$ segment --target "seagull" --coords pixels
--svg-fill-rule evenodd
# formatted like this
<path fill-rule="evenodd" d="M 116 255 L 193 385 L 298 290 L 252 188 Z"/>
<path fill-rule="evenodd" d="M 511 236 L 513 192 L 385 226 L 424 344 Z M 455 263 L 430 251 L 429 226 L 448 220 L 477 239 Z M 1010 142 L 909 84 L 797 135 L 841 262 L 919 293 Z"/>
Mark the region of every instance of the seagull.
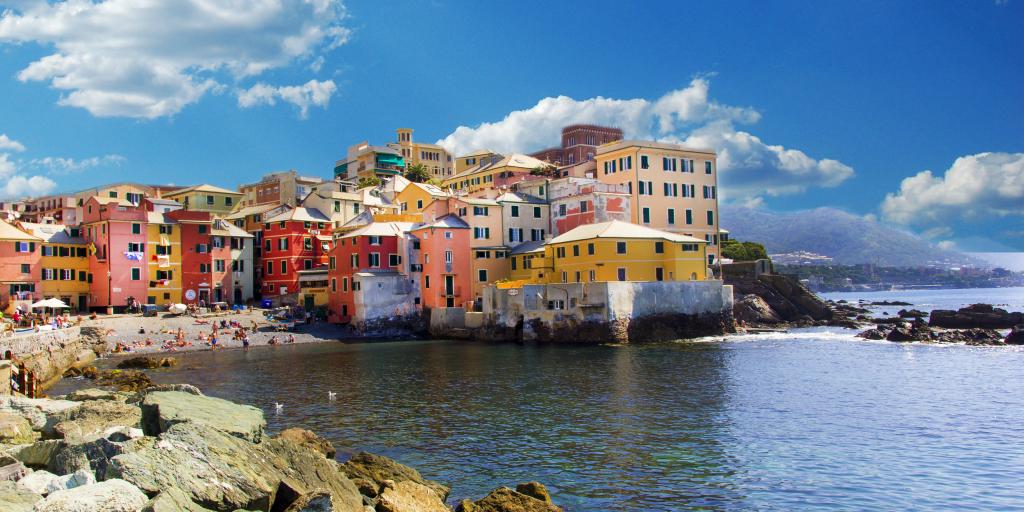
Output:
<path fill-rule="evenodd" d="M 332 391 L 328 391 L 328 396 L 329 400 L 334 400 L 336 399 L 337 393 Z"/>
<path fill-rule="evenodd" d="M 283 408 L 283 404 L 275 402 L 275 409 L 276 413 L 280 414 L 282 412 Z"/>

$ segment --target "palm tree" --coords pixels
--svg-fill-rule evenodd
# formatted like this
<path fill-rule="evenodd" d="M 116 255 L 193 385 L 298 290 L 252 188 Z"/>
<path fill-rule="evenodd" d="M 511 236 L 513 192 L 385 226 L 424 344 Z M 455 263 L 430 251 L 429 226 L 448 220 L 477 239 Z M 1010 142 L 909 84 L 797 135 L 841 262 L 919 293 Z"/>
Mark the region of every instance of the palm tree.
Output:
<path fill-rule="evenodd" d="M 427 167 L 421 163 L 416 163 L 408 166 L 404 175 L 404 177 L 410 181 L 418 183 L 423 183 L 428 181 L 431 179 L 431 175 Z"/>

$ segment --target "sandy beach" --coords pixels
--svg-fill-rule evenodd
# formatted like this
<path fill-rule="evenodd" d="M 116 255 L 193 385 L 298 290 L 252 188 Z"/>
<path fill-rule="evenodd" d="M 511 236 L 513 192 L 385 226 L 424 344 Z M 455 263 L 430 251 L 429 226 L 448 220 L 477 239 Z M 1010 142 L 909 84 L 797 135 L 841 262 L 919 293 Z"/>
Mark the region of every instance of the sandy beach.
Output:
<path fill-rule="evenodd" d="M 243 326 L 249 337 L 250 346 L 268 345 L 273 337 L 283 344 L 290 336 L 294 338 L 294 343 L 310 343 L 334 341 L 351 336 L 351 332 L 342 327 L 323 322 L 315 322 L 311 324 L 297 324 L 294 330 L 289 332 L 279 332 L 272 329 L 260 310 L 241 312 L 229 312 L 197 318 L 185 315 L 175 316 L 161 314 L 156 317 L 145 317 L 134 315 L 101 316 L 94 320 L 83 319 L 82 326 L 95 326 L 108 329 L 106 336 L 108 349 L 112 352 L 119 342 L 130 347 L 129 353 L 164 353 L 213 349 L 208 341 L 215 323 L 218 327 L 217 349 L 243 348 L 243 341 L 232 338 L 238 328 L 229 326 L 232 321 Z M 184 335 L 185 347 L 163 348 L 167 341 L 174 343 L 179 328 Z M 222 321 L 230 323 L 227 329 L 220 327 Z M 257 327 L 253 332 L 252 327 L 254 322 Z"/>

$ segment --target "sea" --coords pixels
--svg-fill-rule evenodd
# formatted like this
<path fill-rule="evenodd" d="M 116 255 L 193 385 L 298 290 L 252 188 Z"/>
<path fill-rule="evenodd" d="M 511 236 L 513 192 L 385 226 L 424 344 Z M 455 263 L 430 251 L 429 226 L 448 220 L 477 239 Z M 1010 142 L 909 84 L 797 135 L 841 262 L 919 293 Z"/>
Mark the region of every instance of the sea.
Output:
<path fill-rule="evenodd" d="M 312 344 L 178 355 L 180 366 L 150 372 L 155 381 L 194 383 L 208 394 L 261 407 L 273 432 L 293 426 L 312 429 L 334 442 L 341 460 L 361 450 L 386 455 L 417 468 L 425 477 L 453 485 L 452 499 L 479 498 L 496 487 L 534 480 L 546 483 L 556 503 L 570 511 L 779 510 L 1024 510 L 1024 347 L 976 347 L 861 340 L 842 328 L 813 328 L 774 333 L 626 346 L 580 346 L 497 344 L 454 341 L 414 341 Z M 832 300 L 906 301 L 923 310 L 960 307 L 980 301 L 1024 311 L 1024 288 L 827 293 Z M 88 381 L 64 380 L 52 394 L 88 385 Z"/>

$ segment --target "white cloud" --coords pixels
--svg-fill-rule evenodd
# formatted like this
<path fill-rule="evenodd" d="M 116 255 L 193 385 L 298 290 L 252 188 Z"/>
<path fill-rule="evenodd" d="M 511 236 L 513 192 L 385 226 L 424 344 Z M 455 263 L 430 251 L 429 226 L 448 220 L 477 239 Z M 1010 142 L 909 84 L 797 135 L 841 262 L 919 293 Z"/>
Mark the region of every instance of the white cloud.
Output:
<path fill-rule="evenodd" d="M 947 223 L 952 220 L 981 221 L 994 216 L 1024 215 L 1024 153 L 979 153 L 958 158 L 942 177 L 936 176 L 929 169 L 902 180 L 899 192 L 887 194 L 881 205 L 882 214 L 889 220 L 902 224 L 924 226 Z"/>
<path fill-rule="evenodd" d="M 11 139 L 5 134 L 0 134 L 0 150 L 6 150 L 18 152 L 22 152 L 26 149 L 24 145 L 15 140 Z"/>
<path fill-rule="evenodd" d="M 709 80 L 697 77 L 687 87 L 669 92 L 657 99 L 617 99 L 600 97 L 578 100 L 564 96 L 544 98 L 531 108 L 512 112 L 499 121 L 480 124 L 475 127 L 461 126 L 438 143 L 458 155 L 484 148 L 500 152 L 531 152 L 556 144 L 562 127 L 576 122 L 621 127 L 626 138 L 652 139 L 717 150 L 723 198 L 745 201 L 758 198 L 802 192 L 810 187 L 833 187 L 852 177 L 855 170 L 837 160 L 812 158 L 802 151 L 768 144 L 750 133 L 737 129 L 736 125 L 757 123 L 761 116 L 754 108 L 725 105 L 709 99 Z"/>
<path fill-rule="evenodd" d="M 10 198 L 16 198 L 28 196 L 38 196 L 48 194 L 56 187 L 56 183 L 52 180 L 43 176 L 28 176 L 16 175 L 11 177 L 6 182 L 0 190 L 0 197 L 5 199 Z"/>
<path fill-rule="evenodd" d="M 940 249 L 948 251 L 953 251 L 957 250 L 957 245 L 954 241 L 950 240 L 944 240 L 937 243 L 936 246 Z"/>
<path fill-rule="evenodd" d="M 225 74 L 237 81 L 300 60 L 316 61 L 322 54 L 347 42 L 351 31 L 341 25 L 346 13 L 339 0 L 183 0 L 179 1 L 143 0 L 70 0 L 62 2 L 26 2 L 12 9 L 0 10 L 0 43 L 36 43 L 54 51 L 25 67 L 17 76 L 21 81 L 48 81 L 52 87 L 65 92 L 58 103 L 86 109 L 94 115 L 151 118 L 173 115 L 208 92 L 222 90 L 220 81 Z"/>
<path fill-rule="evenodd" d="M 12 174 L 16 171 L 16 164 L 9 159 L 9 154 L 5 153 L 0 153 L 0 179 L 3 179 Z"/>
<path fill-rule="evenodd" d="M 278 99 L 292 104 L 298 107 L 300 117 L 304 119 L 308 116 L 308 110 L 311 105 L 326 108 L 329 104 L 331 97 L 337 90 L 336 84 L 331 80 L 323 81 L 311 80 L 300 86 L 288 86 L 274 87 L 263 83 L 259 83 L 248 89 L 238 91 L 238 105 L 244 108 L 248 108 L 263 104 L 274 105 Z"/>
<path fill-rule="evenodd" d="M 72 158 L 58 157 L 47 157 L 29 160 L 28 167 L 37 168 L 46 170 L 49 174 L 64 175 L 78 173 L 92 168 L 101 167 L 121 166 L 126 160 L 122 155 L 107 155 L 100 157 L 93 157 L 77 160 Z"/>

